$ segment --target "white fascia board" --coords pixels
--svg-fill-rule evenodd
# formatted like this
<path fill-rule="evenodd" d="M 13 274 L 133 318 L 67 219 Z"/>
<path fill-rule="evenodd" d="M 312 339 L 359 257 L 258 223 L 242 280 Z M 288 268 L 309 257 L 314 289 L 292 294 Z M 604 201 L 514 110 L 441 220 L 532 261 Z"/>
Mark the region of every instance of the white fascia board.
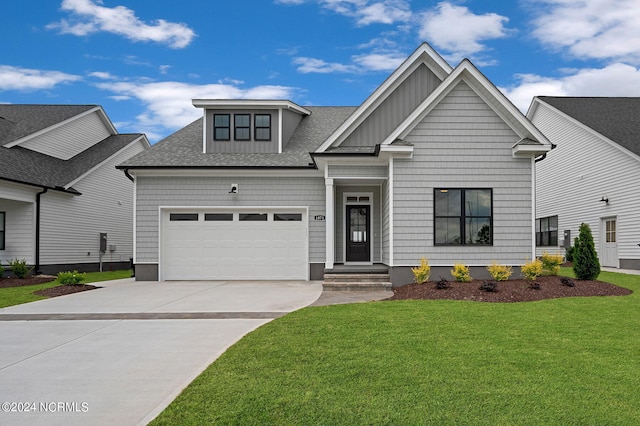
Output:
<path fill-rule="evenodd" d="M 216 99 L 192 99 L 192 103 L 195 107 L 207 109 L 217 108 L 236 109 L 287 109 L 292 110 L 302 115 L 310 115 L 311 111 L 288 100 L 260 100 Z"/>
<path fill-rule="evenodd" d="M 437 76 L 443 80 L 452 72 L 452 67 L 436 52 L 427 43 L 423 43 L 359 106 L 356 110 L 315 152 L 323 152 L 331 146 L 341 143 L 355 127 L 359 124 L 374 110 L 376 106 L 382 103 L 419 65 L 424 64 Z"/>
<path fill-rule="evenodd" d="M 414 150 L 414 145 L 400 145 L 386 144 L 384 145 L 380 145 L 380 155 L 384 156 L 385 154 L 393 156 L 397 158 L 412 158 Z"/>
<path fill-rule="evenodd" d="M 81 175 L 65 185 L 63 189 L 67 190 L 102 166 L 110 161 L 124 150 L 127 149 L 133 145 L 141 142 L 148 148 L 150 145 L 146 135 L 142 134 L 142 135 L 134 140 L 93 167 Z"/>
<path fill-rule="evenodd" d="M 226 169 L 222 168 L 214 169 L 205 169 L 195 168 L 189 169 L 185 168 L 175 169 L 138 169 L 132 168 L 127 170 L 132 176 L 141 177 L 239 177 L 315 177 L 322 178 L 323 174 L 322 170 L 314 169 L 278 169 L 274 170 L 266 169 Z"/>
<path fill-rule="evenodd" d="M 519 158 L 526 157 L 530 157 L 533 155 L 537 156 L 549 152 L 551 149 L 551 147 L 547 145 L 519 145 L 517 144 L 512 147 L 512 155 Z"/>
<path fill-rule="evenodd" d="M 28 135 L 22 138 L 4 145 L 4 147 L 9 148 L 19 145 L 27 141 L 51 131 L 92 113 L 98 113 L 101 119 L 112 135 L 114 135 L 118 133 L 110 120 L 100 105 L 67 119 Z"/>
<path fill-rule="evenodd" d="M 520 112 L 497 88 L 465 58 L 453 71 L 442 84 L 433 91 L 396 129 L 382 142 L 381 146 L 388 145 L 399 139 L 404 139 L 419 122 L 462 80 L 466 83 L 506 122 L 510 124 L 515 132 L 522 138 L 528 137 L 536 140 L 545 145 L 552 146 L 547 138 L 528 120 Z"/>
<path fill-rule="evenodd" d="M 535 111 L 541 105 L 550 109 L 555 113 L 569 122 L 574 124 L 589 133 L 607 143 L 616 149 L 636 160 L 640 162 L 640 156 L 617 143 L 613 140 L 603 135 L 585 124 L 547 103 L 541 100 L 536 98 L 536 102 Z M 536 114 L 534 110 L 532 114 Z"/>

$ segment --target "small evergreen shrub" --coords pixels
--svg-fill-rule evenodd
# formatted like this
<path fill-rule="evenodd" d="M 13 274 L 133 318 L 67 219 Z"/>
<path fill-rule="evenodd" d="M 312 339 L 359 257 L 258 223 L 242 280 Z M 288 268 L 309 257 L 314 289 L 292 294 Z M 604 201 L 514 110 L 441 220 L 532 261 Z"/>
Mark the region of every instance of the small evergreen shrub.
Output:
<path fill-rule="evenodd" d="M 5 269 L 0 263 L 0 279 L 2 278 L 5 270 Z"/>
<path fill-rule="evenodd" d="M 592 234 L 590 228 L 587 224 L 583 223 L 579 229 L 578 243 L 576 246 L 574 254 L 573 270 L 577 278 L 581 280 L 593 280 L 597 278 L 600 273 L 600 263 L 595 248 Z"/>
<path fill-rule="evenodd" d="M 565 257 L 567 262 L 573 262 L 574 256 L 575 246 L 571 246 L 567 248 L 566 247 L 566 252 Z"/>
<path fill-rule="evenodd" d="M 560 254 L 551 254 L 545 251 L 542 255 L 541 259 L 543 266 L 543 270 L 548 271 L 550 275 L 556 276 L 560 270 L 560 266 L 563 262 L 563 256 Z"/>
<path fill-rule="evenodd" d="M 487 281 L 489 282 L 485 282 L 477 288 L 480 290 L 487 292 L 497 292 L 497 285 L 499 285 L 495 282 Z"/>
<path fill-rule="evenodd" d="M 28 267 L 25 259 L 16 259 L 18 258 L 11 260 L 10 259 L 9 263 L 12 272 L 17 278 L 22 279 L 26 278 L 32 268 Z"/>
<path fill-rule="evenodd" d="M 441 277 L 441 278 L 436 284 L 436 289 L 445 289 L 449 288 L 449 283 L 446 279 Z"/>
<path fill-rule="evenodd" d="M 487 266 L 488 271 L 494 280 L 499 281 L 504 281 L 508 280 L 512 273 L 512 269 L 511 266 L 501 265 L 494 261 L 491 265 Z"/>
<path fill-rule="evenodd" d="M 415 283 L 420 284 L 427 282 L 429 278 L 430 274 L 430 266 L 427 260 L 423 257 L 420 262 L 420 266 L 411 269 L 413 273 Z"/>
<path fill-rule="evenodd" d="M 575 285 L 574 281 L 569 278 L 565 278 L 567 277 L 561 279 L 561 281 L 562 285 L 570 287 L 575 287 Z"/>
<path fill-rule="evenodd" d="M 532 281 L 529 284 L 529 288 L 535 290 L 540 290 L 541 288 L 540 284 L 538 282 Z"/>
<path fill-rule="evenodd" d="M 469 267 L 463 264 L 459 263 L 454 263 L 454 269 L 450 272 L 457 282 L 468 282 L 472 281 L 472 277 L 470 276 Z"/>
<path fill-rule="evenodd" d="M 527 280 L 533 281 L 539 277 L 542 273 L 543 269 L 542 261 L 539 259 L 535 259 L 529 262 L 528 262 L 521 266 L 522 273 Z"/>
<path fill-rule="evenodd" d="M 57 279 L 60 284 L 67 285 L 77 285 L 82 283 L 86 278 L 86 273 L 79 273 L 76 269 L 72 272 L 61 272 L 57 274 Z"/>

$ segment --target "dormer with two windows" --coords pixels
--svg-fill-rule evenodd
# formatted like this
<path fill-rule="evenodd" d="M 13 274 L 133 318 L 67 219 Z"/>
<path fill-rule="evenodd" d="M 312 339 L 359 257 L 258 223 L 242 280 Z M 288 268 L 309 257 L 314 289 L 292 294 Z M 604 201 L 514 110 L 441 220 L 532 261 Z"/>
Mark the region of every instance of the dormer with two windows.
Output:
<path fill-rule="evenodd" d="M 297 126 L 304 117 L 311 114 L 309 110 L 292 102 L 284 100 L 220 100 L 194 99 L 192 102 L 195 107 L 203 108 L 204 123 L 203 130 L 203 153 L 282 153 Z"/>

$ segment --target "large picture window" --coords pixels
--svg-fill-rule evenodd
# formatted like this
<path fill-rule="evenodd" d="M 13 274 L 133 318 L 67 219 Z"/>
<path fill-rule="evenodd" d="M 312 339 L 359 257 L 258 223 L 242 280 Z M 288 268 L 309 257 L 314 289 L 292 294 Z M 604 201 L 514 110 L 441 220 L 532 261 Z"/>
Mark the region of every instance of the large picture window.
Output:
<path fill-rule="evenodd" d="M 5 250 L 5 220 L 6 212 L 0 212 L 0 250 Z"/>
<path fill-rule="evenodd" d="M 442 188 L 434 190 L 435 212 L 434 216 L 435 228 L 435 245 L 491 245 L 493 241 L 492 222 L 492 189 L 452 189 Z"/>
<path fill-rule="evenodd" d="M 267 114 L 257 114 L 254 116 L 255 124 L 255 131 L 254 129 L 255 140 L 260 141 L 271 141 L 271 115 Z"/>
<path fill-rule="evenodd" d="M 558 246 L 558 215 L 554 216 L 536 219 L 536 246 Z"/>
<path fill-rule="evenodd" d="M 214 140 L 219 141 L 230 141 L 230 114 L 214 114 L 213 121 L 214 119 Z"/>

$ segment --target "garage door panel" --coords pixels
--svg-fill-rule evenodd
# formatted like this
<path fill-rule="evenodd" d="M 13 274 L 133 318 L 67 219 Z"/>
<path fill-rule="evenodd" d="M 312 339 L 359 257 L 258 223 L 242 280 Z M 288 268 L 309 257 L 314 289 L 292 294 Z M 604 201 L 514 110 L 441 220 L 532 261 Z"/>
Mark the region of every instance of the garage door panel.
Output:
<path fill-rule="evenodd" d="M 168 221 L 169 213 L 163 215 L 162 258 L 163 278 L 168 280 L 183 279 L 230 279 L 240 280 L 263 279 L 307 279 L 308 269 L 308 243 L 306 213 L 301 213 L 303 221 L 273 221 L 273 211 L 267 213 L 268 221 L 239 221 L 237 212 L 233 221 L 204 221 L 205 214 L 210 212 L 199 211 L 199 221 Z"/>

